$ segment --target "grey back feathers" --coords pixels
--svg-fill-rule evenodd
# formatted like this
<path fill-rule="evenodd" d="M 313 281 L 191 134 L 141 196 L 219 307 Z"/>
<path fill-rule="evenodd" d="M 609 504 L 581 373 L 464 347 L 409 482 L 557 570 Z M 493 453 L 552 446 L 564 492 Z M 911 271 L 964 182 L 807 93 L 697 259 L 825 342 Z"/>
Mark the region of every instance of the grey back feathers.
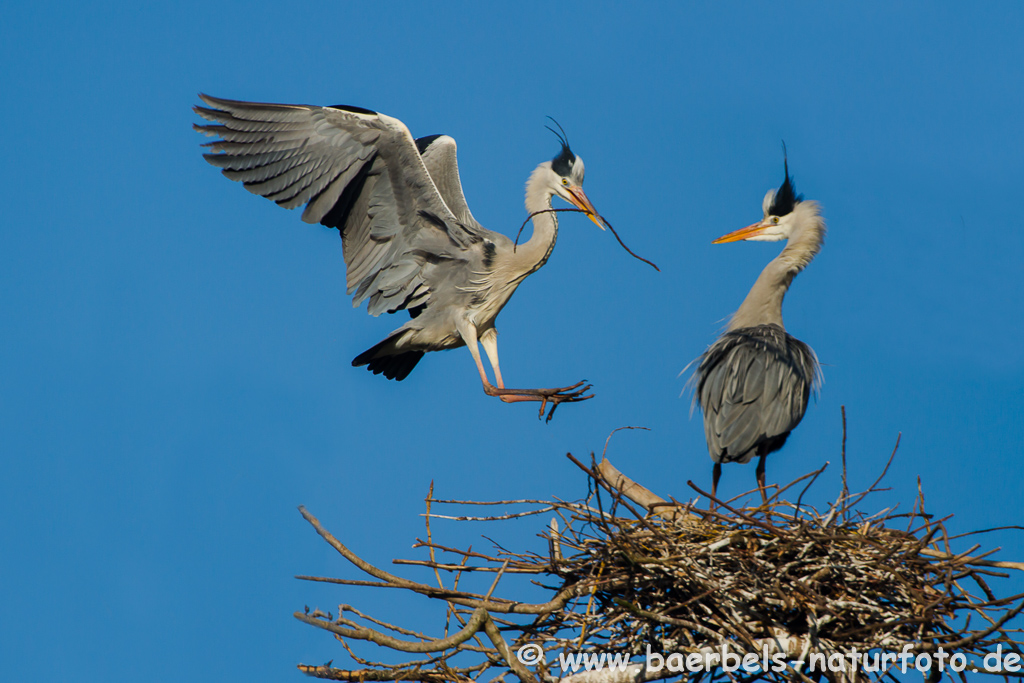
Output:
<path fill-rule="evenodd" d="M 753 456 L 767 454 L 782 447 L 790 431 L 798 425 L 806 411 L 809 395 L 819 373 L 819 362 L 810 347 L 787 333 L 779 325 L 760 325 L 727 332 L 702 355 L 696 373 L 696 397 L 704 414 L 705 433 L 710 456 L 714 462 L 748 462 Z"/>

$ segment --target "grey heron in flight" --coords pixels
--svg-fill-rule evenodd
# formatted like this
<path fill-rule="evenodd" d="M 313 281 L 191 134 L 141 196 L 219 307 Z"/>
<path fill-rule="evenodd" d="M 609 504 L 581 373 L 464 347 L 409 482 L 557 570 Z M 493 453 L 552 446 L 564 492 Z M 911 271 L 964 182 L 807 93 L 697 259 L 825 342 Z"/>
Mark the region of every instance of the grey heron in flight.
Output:
<path fill-rule="evenodd" d="M 758 486 L 765 501 L 765 460 L 767 455 L 781 448 L 805 414 L 810 391 L 820 380 L 820 368 L 816 355 L 808 345 L 788 334 L 783 326 L 782 311 L 783 299 L 795 276 L 807 266 L 822 247 L 826 229 L 819 204 L 796 194 L 786 159 L 784 182 L 778 190 L 769 190 L 763 201 L 763 220 L 718 238 L 714 244 L 738 241 L 788 241 L 782 252 L 765 267 L 721 337 L 705 351 L 693 376 L 696 386 L 695 399 L 701 407 L 709 453 L 714 463 L 712 492 L 716 497 L 722 462 L 746 463 L 755 456 L 759 458 L 756 473 Z"/>
<path fill-rule="evenodd" d="M 562 197 L 604 230 L 603 221 L 583 191 L 584 163 L 570 148 L 564 133 L 558 135 L 562 147 L 558 155 L 535 168 L 526 185 L 526 207 L 533 219 L 533 237 L 521 245 L 478 224 L 467 206 L 458 174 L 455 140 L 440 134 L 414 140 L 402 121 L 370 110 L 349 106 L 326 107 L 255 103 L 200 96 L 206 105 L 193 110 L 212 124 L 194 125 L 195 130 L 218 139 L 207 144 L 206 160 L 231 180 L 241 181 L 246 189 L 289 209 L 305 205 L 302 220 L 339 229 L 347 271 L 347 290 L 357 308 L 365 299 L 370 315 L 407 311 L 411 319 L 351 362 L 399 382 L 407 377 L 426 352 L 467 346 L 477 367 L 485 393 L 507 402 L 538 401 L 541 415 L 550 401 L 549 421 L 558 404 L 592 399 L 583 383 L 552 389 L 506 389 L 499 366 L 495 319 L 521 282 L 546 263 L 556 243 L 558 224 L 551 198 Z M 477 345 L 485 348 L 496 382 L 489 382 Z"/>

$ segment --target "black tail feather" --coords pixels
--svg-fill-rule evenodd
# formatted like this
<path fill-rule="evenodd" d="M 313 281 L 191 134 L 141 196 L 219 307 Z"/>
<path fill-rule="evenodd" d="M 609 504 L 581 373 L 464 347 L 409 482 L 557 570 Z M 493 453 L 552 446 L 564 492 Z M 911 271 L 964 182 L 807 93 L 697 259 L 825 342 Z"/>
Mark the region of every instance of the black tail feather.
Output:
<path fill-rule="evenodd" d="M 393 342 L 392 336 L 384 340 L 357 356 L 352 362 L 353 367 L 367 366 L 367 369 L 375 374 L 383 374 L 386 378 L 398 381 L 404 380 L 412 371 L 423 356 L 425 352 L 421 351 L 408 351 L 397 354 L 375 357 L 383 348 Z"/>

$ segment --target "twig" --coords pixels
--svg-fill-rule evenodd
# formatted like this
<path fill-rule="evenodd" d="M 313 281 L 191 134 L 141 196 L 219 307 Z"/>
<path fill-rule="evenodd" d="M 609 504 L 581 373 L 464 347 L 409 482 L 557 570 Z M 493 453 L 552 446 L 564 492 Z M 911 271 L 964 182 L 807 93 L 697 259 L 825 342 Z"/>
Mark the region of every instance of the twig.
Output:
<path fill-rule="evenodd" d="M 535 211 L 529 214 L 518 231 L 513 247 L 513 252 L 515 253 L 520 235 L 528 222 L 536 215 L 544 213 L 573 212 L 581 212 L 589 215 L 589 212 L 582 209 L 574 208 L 551 208 Z M 596 215 L 612 233 L 621 246 L 631 255 L 635 258 L 644 262 L 653 267 L 656 271 L 660 272 L 660 269 L 652 262 L 638 255 L 628 248 L 619 236 L 613 227 L 603 216 Z"/>

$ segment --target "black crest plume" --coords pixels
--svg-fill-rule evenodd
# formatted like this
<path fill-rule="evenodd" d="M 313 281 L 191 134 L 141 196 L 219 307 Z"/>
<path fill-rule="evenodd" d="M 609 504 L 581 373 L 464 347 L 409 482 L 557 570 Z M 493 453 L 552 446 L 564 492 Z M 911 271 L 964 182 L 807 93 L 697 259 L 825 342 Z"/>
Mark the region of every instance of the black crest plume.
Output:
<path fill-rule="evenodd" d="M 552 160 L 552 169 L 561 176 L 568 176 L 570 173 L 576 158 L 574 154 L 571 150 L 564 129 L 556 120 L 549 116 L 548 118 L 558 126 L 559 132 L 548 126 L 544 126 L 549 130 L 554 133 L 559 140 L 562 146 L 561 153 Z"/>
<path fill-rule="evenodd" d="M 796 204 L 803 200 L 803 195 L 796 194 L 794 184 L 788 172 L 788 154 L 783 140 L 785 178 L 783 183 L 776 193 L 769 210 L 769 215 L 778 216 L 783 216 L 791 213 L 794 209 Z"/>

